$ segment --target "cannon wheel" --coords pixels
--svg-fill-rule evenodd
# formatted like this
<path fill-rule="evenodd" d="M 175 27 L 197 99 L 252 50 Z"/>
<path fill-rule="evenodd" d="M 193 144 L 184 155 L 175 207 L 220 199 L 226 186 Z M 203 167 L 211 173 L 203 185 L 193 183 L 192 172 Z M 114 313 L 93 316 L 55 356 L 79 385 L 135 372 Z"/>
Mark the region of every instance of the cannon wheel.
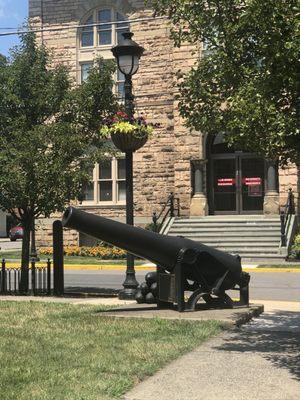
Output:
<path fill-rule="evenodd" d="M 207 296 L 208 296 L 212 297 L 206 292 L 202 292 L 204 291 L 202 289 L 198 289 L 194 291 L 189 298 L 187 304 L 187 310 L 192 311 L 194 311 L 198 302 L 202 297 L 207 304 Z"/>
<path fill-rule="evenodd" d="M 212 297 L 210 293 L 204 292 L 200 289 L 194 291 L 188 300 L 187 305 L 187 309 L 191 311 L 194 311 L 199 300 L 202 298 L 209 306 L 217 308 L 219 307 L 228 308 L 233 308 L 233 304 L 234 304 L 233 300 L 225 293 L 221 294 L 223 295 L 219 297 Z"/>

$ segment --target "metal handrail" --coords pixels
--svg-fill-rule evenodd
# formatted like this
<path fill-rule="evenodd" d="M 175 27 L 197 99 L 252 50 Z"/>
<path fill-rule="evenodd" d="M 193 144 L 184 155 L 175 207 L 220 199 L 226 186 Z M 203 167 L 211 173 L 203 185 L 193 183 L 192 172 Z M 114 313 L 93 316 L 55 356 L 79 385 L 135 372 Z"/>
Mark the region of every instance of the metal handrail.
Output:
<path fill-rule="evenodd" d="M 175 213 L 179 218 L 180 214 L 180 202 L 179 198 L 175 198 L 175 196 L 173 192 L 171 192 L 167 200 L 162 209 L 158 215 L 157 214 L 156 212 L 153 212 L 152 219 L 154 226 L 154 228 L 155 232 L 159 232 L 162 227 L 164 224 L 168 216 L 171 218 L 175 218 Z M 161 218 L 161 222 L 157 222 L 160 220 Z"/>
<path fill-rule="evenodd" d="M 295 209 L 294 196 L 293 192 L 291 188 L 289 188 L 287 201 L 283 209 L 280 213 L 281 229 L 281 246 L 286 248 L 287 244 L 287 226 L 289 219 L 290 215 L 296 214 L 295 213 Z"/>

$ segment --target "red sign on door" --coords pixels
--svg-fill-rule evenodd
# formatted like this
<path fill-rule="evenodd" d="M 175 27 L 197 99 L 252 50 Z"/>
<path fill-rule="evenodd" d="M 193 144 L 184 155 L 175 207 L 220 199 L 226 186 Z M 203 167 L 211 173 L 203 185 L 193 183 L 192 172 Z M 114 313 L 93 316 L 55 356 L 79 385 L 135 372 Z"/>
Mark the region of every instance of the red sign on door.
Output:
<path fill-rule="evenodd" d="M 254 186 L 261 185 L 262 183 L 262 179 L 259 177 L 246 177 L 248 178 L 243 178 L 243 184 L 249 186 Z"/>
<path fill-rule="evenodd" d="M 233 178 L 219 178 L 217 181 L 217 186 L 233 186 L 235 183 L 235 179 Z"/>

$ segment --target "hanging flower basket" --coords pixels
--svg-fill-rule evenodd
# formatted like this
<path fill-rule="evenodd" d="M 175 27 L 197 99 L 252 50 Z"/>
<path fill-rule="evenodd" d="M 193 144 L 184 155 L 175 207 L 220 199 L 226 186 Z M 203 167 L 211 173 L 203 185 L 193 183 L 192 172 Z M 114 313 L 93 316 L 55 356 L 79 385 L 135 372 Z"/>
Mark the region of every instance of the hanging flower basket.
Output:
<path fill-rule="evenodd" d="M 143 117 L 134 118 L 129 118 L 127 114 L 123 112 L 119 112 L 112 118 L 106 119 L 100 131 L 101 137 L 111 137 L 112 141 L 117 148 L 123 152 L 133 151 L 133 152 L 144 146 L 148 139 L 151 135 L 153 131 L 153 125 L 147 123 Z"/>
<path fill-rule="evenodd" d="M 148 139 L 148 135 L 146 135 L 139 137 L 132 134 L 125 134 L 118 132 L 113 132 L 115 133 L 111 133 L 111 137 L 112 141 L 117 148 L 123 152 L 133 151 L 133 152 L 144 146 Z"/>

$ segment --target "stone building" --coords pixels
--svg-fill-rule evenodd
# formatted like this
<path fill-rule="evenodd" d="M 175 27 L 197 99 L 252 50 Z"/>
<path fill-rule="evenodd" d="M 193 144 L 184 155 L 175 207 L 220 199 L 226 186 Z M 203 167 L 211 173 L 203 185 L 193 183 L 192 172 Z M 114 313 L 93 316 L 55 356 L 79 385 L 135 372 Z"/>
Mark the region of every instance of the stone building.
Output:
<path fill-rule="evenodd" d="M 7 214 L 1 210 L 0 211 L 0 238 L 7 237 Z"/>
<path fill-rule="evenodd" d="M 214 138 L 207 139 L 202 133 L 188 130 L 178 112 L 176 100 L 176 71 L 189 69 L 198 58 L 203 56 L 201 46 L 192 48 L 189 44 L 175 49 L 169 36 L 170 30 L 167 18 L 154 18 L 153 11 L 140 0 L 29 0 L 29 11 L 30 17 L 36 28 L 42 28 L 37 38 L 53 51 L 55 60 L 68 65 L 73 76 L 79 84 L 84 80 L 94 59 L 99 55 L 106 59 L 112 59 L 111 47 L 118 43 L 121 33 L 129 29 L 134 33 L 134 40 L 146 49 L 141 59 L 140 68 L 133 81 L 137 113 L 145 115 L 149 121 L 160 124 L 154 135 L 145 146 L 134 154 L 134 176 L 135 216 L 137 224 L 150 222 L 153 211 L 159 211 L 171 191 L 180 199 L 180 214 L 187 217 L 218 214 L 278 214 L 280 206 L 286 202 L 288 189 L 292 188 L 296 195 L 299 190 L 300 173 L 293 164 L 284 169 L 278 169 L 275 164 L 260 158 L 255 155 L 229 149 L 225 145 L 221 134 L 217 132 Z M 103 165 L 96 165 L 91 178 L 91 183 L 86 192 L 85 200 L 78 206 L 90 212 L 123 220 L 125 215 L 125 182 L 124 159 L 120 158 Z M 42 229 L 43 235 L 38 235 L 40 244 L 46 244 L 49 238 L 44 232 L 50 232 L 51 220 L 40 220 L 39 225 Z M 124 79 L 119 73 L 116 77 L 116 90 L 122 95 Z M 80 238 L 73 232 L 72 240 L 85 242 L 85 237 Z"/>

